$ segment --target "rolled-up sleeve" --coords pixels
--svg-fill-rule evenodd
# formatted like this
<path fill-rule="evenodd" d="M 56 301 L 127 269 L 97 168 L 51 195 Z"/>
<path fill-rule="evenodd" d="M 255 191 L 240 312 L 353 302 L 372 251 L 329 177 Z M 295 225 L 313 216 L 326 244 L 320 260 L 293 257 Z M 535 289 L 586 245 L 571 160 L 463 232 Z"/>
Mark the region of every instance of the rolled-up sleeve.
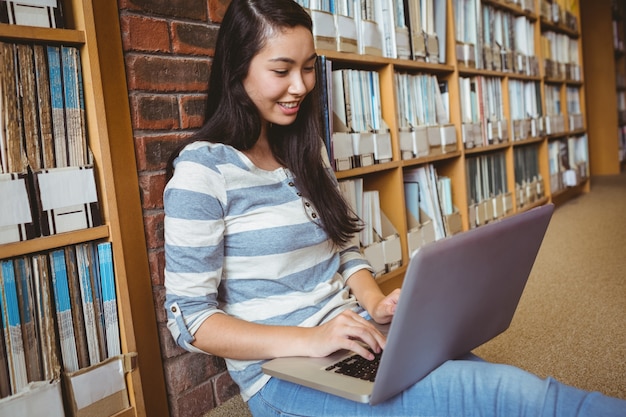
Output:
<path fill-rule="evenodd" d="M 343 249 L 340 253 L 340 265 L 338 271 L 342 276 L 345 283 L 355 272 L 356 272 L 362 269 L 366 269 L 373 273 L 372 267 L 360 251 L 358 247 L 354 246 Z"/>
<path fill-rule="evenodd" d="M 181 153 L 176 162 L 174 175 L 167 185 L 164 194 L 165 280 L 166 294 L 165 307 L 168 319 L 168 328 L 178 344 L 188 350 L 196 350 L 191 344 L 194 340 L 193 336 L 204 320 L 213 314 L 222 312 L 218 306 L 217 292 L 220 284 L 223 264 L 224 212 L 225 188 L 223 178 L 215 168 L 204 164 L 197 151 Z"/>

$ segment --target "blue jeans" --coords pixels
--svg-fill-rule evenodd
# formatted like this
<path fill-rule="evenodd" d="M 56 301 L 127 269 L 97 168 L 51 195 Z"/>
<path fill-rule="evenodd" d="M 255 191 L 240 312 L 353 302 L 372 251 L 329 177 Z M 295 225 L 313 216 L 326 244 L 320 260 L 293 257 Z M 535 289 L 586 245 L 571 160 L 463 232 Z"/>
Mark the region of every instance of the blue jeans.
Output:
<path fill-rule="evenodd" d="M 332 417 L 371 416 L 452 417 L 492 416 L 510 417 L 515 416 L 553 416 L 626 417 L 626 401 L 606 396 L 596 392 L 587 392 L 560 383 L 551 378 L 543 380 L 532 374 L 512 366 L 488 363 L 471 354 L 462 359 L 446 362 L 422 380 L 398 395 L 376 406 L 358 403 L 274 378 L 267 383 L 264 388 L 249 400 L 248 405 L 254 417 L 277 416 L 315 416 Z"/>

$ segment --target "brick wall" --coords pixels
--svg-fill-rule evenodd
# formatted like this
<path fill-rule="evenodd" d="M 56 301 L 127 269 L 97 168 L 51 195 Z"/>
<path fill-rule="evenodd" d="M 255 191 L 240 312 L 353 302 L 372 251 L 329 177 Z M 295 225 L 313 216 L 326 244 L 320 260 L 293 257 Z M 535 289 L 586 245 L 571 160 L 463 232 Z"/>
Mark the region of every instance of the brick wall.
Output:
<path fill-rule="evenodd" d="M 175 345 L 165 325 L 163 271 L 164 263 L 163 240 L 163 211 L 162 194 L 165 183 L 165 164 L 172 150 L 202 124 L 212 57 L 218 28 L 229 0 L 118 0 L 131 113 L 148 248 L 154 299 L 158 322 L 170 413 L 172 417 L 199 417 L 239 392 L 228 375 L 222 359 L 206 355 L 188 353 Z"/>

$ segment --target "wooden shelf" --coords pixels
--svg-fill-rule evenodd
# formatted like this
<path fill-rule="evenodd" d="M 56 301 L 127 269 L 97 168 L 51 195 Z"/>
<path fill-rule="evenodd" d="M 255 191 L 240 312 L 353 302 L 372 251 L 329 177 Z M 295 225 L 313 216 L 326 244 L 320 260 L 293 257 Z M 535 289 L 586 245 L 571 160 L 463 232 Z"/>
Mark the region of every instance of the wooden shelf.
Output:
<path fill-rule="evenodd" d="M 116 2 L 93 2 L 82 0 L 63 0 L 63 13 L 67 25 L 74 29 L 57 29 L 0 24 L 0 39 L 5 42 L 34 42 L 42 44 L 60 44 L 77 47 L 80 52 L 87 136 L 93 157 L 99 203 L 105 225 L 0 246 L 0 258 L 6 259 L 92 241 L 105 240 L 112 243 L 121 350 L 123 354 L 136 353 L 138 366 L 126 374 L 126 378 L 130 407 L 118 413 L 113 417 L 169 416 L 151 281 L 145 237 L 129 105 L 120 26 L 120 15 Z"/>
<path fill-rule="evenodd" d="M 50 43 L 61 43 L 71 45 L 83 45 L 86 41 L 84 32 L 76 30 L 64 29 L 55 29 L 26 26 L 21 26 L 5 24 L 0 24 L 0 38 L 5 40 L 43 42 Z"/>
<path fill-rule="evenodd" d="M 482 0 L 482 4 L 491 6 L 515 16 L 524 16 L 534 24 L 534 35 L 536 56 L 541 68 L 539 74 L 533 75 L 468 67 L 456 60 L 456 52 L 453 11 L 448 13 L 447 54 L 448 64 L 438 64 L 355 54 L 324 50 L 318 50 L 318 54 L 326 56 L 333 64 L 333 69 L 351 68 L 378 71 L 380 75 L 381 95 L 385 99 L 382 104 L 383 116 L 390 127 L 394 149 L 392 162 L 334 173 L 339 180 L 362 177 L 365 189 L 378 189 L 381 193 L 381 208 L 395 226 L 402 241 L 404 266 L 378 278 L 379 285 L 386 293 L 401 285 L 408 259 L 407 224 L 403 185 L 403 170 L 427 164 L 435 164 L 439 173 L 451 178 L 453 185 L 453 200 L 463 219 L 463 230 L 469 230 L 469 198 L 467 163 L 469 159 L 494 153 L 502 153 L 505 161 L 508 191 L 515 195 L 515 151 L 527 147 L 537 147 L 539 172 L 544 182 L 545 195 L 531 203 L 518 207 L 513 203 L 512 215 L 555 200 L 563 201 L 576 194 L 569 190 L 551 193 L 548 148 L 551 141 L 560 140 L 585 134 L 587 129 L 570 131 L 513 141 L 509 99 L 508 83 L 512 80 L 537 83 L 541 90 L 542 109 L 546 110 L 544 87 L 549 84 L 558 88 L 562 103 L 565 103 L 567 87 L 580 87 L 581 110 L 585 121 L 584 81 L 561 78 L 549 78 L 542 75 L 543 63 L 541 52 L 542 32 L 553 31 L 577 40 L 581 37 L 580 33 L 561 24 L 555 24 L 540 18 L 538 12 L 525 11 L 518 6 L 495 0 Z M 449 153 L 433 153 L 425 157 L 402 160 L 398 144 L 397 123 L 396 95 L 394 73 L 433 74 L 448 82 L 450 121 L 455 125 L 457 134 L 457 150 Z M 465 149 L 461 135 L 462 130 L 459 79 L 463 77 L 492 77 L 501 79 L 504 111 L 508 123 L 509 141 Z M 584 181 L 581 185 L 575 188 L 581 192 L 588 190 L 588 181 Z M 540 0 L 535 1 L 535 11 L 540 10 Z M 567 108 L 563 107 L 563 118 L 567 120 Z M 452 1 L 448 0 L 448 9 L 452 10 Z M 582 47 L 579 40 L 579 52 Z"/>
<path fill-rule="evenodd" d="M 105 239 L 109 237 L 109 226 L 102 226 L 49 236 L 36 238 L 31 240 L 0 245 L 0 257 L 1 259 L 14 257 L 53 249 L 65 246 L 101 239 Z"/>

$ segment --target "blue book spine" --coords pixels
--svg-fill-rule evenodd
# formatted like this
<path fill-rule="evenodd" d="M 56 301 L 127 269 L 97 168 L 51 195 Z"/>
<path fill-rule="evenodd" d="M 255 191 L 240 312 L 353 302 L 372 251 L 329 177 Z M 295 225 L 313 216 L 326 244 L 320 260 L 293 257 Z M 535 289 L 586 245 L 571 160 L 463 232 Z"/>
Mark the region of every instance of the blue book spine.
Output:
<path fill-rule="evenodd" d="M 52 285 L 53 285 L 58 327 L 60 337 L 62 360 L 66 372 L 73 372 L 79 370 L 77 352 L 76 348 L 73 321 L 72 317 L 69 287 L 67 272 L 65 261 L 65 251 L 61 249 L 50 253 L 50 259 L 52 274 Z"/>
<path fill-rule="evenodd" d="M 64 108 L 63 87 L 60 56 L 60 48 L 56 46 L 48 46 L 47 51 L 49 78 L 51 101 L 52 118 L 54 141 L 54 150 L 56 167 L 64 167 L 68 165 L 67 158 L 67 150 Z"/>
<path fill-rule="evenodd" d="M 14 394 L 22 390 L 28 384 L 25 356 L 22 335 L 14 267 L 12 260 L 4 260 L 2 263 L 2 282 L 0 286 L 0 300 L 2 304 L 2 317 L 9 369 L 12 393 Z"/>
<path fill-rule="evenodd" d="M 39 336 L 37 329 L 37 320 L 35 314 L 36 306 L 33 291 L 33 279 L 31 263 L 29 257 L 19 257 L 14 260 L 14 267 L 19 309 L 24 350 L 26 361 L 28 381 L 37 381 L 43 378 Z"/>
<path fill-rule="evenodd" d="M 90 364 L 95 364 L 101 361 L 96 316 L 92 285 L 91 272 L 89 266 L 88 249 L 87 245 L 76 245 L 76 251 L 77 263 L 82 303 L 87 339 Z"/>
<path fill-rule="evenodd" d="M 61 46 L 61 60 L 63 80 L 63 86 L 65 105 L 65 113 L 68 143 L 69 166 L 80 166 L 84 164 L 80 156 L 80 134 L 81 130 L 80 97 L 78 85 L 77 60 L 78 50 L 73 47 Z"/>
<path fill-rule="evenodd" d="M 115 287 L 115 279 L 113 266 L 112 247 L 110 242 L 101 243 L 97 245 L 102 295 L 106 334 L 107 353 L 108 357 L 119 355 L 121 353 L 119 333 L 119 325 L 117 307 L 117 299 Z"/>

